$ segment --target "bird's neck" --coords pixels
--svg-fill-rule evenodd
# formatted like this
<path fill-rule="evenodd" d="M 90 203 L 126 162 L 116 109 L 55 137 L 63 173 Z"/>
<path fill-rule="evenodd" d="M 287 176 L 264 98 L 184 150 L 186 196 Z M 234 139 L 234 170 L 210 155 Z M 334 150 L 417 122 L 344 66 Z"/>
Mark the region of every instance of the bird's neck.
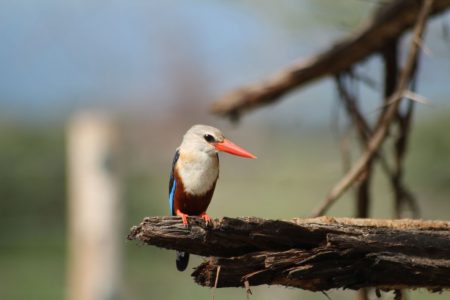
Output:
<path fill-rule="evenodd" d="M 185 192 L 194 195 L 204 195 L 213 187 L 218 177 L 219 171 L 219 162 L 217 154 L 211 154 L 199 151 L 189 151 L 180 149 L 180 156 L 176 166 L 177 172 L 183 184 Z"/>

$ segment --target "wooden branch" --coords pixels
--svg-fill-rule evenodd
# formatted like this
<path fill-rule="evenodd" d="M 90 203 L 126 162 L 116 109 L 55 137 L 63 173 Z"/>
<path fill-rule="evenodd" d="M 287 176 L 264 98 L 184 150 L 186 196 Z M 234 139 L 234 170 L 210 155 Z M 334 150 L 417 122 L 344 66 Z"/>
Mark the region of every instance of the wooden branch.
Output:
<path fill-rule="evenodd" d="M 374 287 L 382 289 L 415 288 L 427 288 L 433 290 L 439 290 L 450 288 L 450 222 L 442 221 L 354 219 L 325 217 L 310 219 L 295 219 L 290 221 L 270 220 L 255 218 L 225 218 L 213 221 L 208 225 L 199 217 L 189 217 L 189 228 L 182 225 L 180 217 L 148 217 L 138 226 L 133 227 L 128 238 L 151 245 L 188 252 L 204 256 L 213 256 L 196 268 L 192 275 L 195 281 L 201 285 L 211 287 L 241 287 L 265 284 L 290 286 L 314 291 L 341 288 L 357 289 L 365 287 Z M 220 275 L 215 276 L 220 266 Z"/>
<path fill-rule="evenodd" d="M 327 210 L 351 185 L 362 174 L 377 152 L 383 143 L 388 133 L 390 126 L 396 115 L 403 95 L 412 76 L 414 65 L 417 60 L 419 49 L 425 28 L 426 21 L 433 7 L 434 0 L 423 0 L 423 6 L 417 19 L 417 21 L 411 41 L 408 56 L 406 60 L 405 66 L 400 75 L 398 83 L 395 90 L 391 96 L 387 99 L 386 103 L 390 103 L 389 105 L 380 117 L 380 121 L 378 126 L 368 142 L 368 147 L 361 157 L 347 173 L 331 190 L 324 201 L 313 214 L 313 216 L 319 216 L 324 214 Z"/>
<path fill-rule="evenodd" d="M 362 149 L 365 150 L 369 138 L 372 131 L 367 120 L 365 119 L 358 106 L 357 96 L 347 86 L 344 81 L 347 76 L 350 80 L 354 76 L 350 70 L 348 74 L 339 74 L 335 76 L 335 80 L 340 99 L 350 119 L 354 126 L 360 142 Z M 367 163 L 366 168 L 356 184 L 356 192 L 355 196 L 356 204 L 356 212 L 355 217 L 360 218 L 369 218 L 370 190 L 370 185 L 374 168 L 373 168 L 375 160 L 370 161 L 372 162 Z M 375 158 L 380 158 L 385 164 L 385 159 L 380 153 L 376 153 Z M 361 298 L 366 300 L 366 297 Z"/>
<path fill-rule="evenodd" d="M 393 0 L 382 6 L 372 18 L 358 30 L 330 47 L 326 51 L 283 69 L 273 76 L 259 83 L 242 87 L 229 93 L 213 104 L 212 111 L 221 116 L 236 117 L 246 111 L 275 102 L 282 96 L 296 88 L 325 76 L 339 73 L 348 69 L 353 65 L 360 62 L 377 53 L 393 39 L 399 38 L 403 33 L 414 25 L 422 5 L 423 1 L 413 0 Z M 450 7 L 450 0 L 435 0 L 429 14 L 434 15 L 440 14 Z"/>

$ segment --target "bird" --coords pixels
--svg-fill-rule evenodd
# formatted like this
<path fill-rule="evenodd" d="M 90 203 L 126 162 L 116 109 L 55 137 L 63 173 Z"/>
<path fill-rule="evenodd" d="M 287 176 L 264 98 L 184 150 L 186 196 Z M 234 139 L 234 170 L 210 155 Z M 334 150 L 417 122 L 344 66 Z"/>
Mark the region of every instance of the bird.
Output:
<path fill-rule="evenodd" d="M 206 212 L 211 201 L 219 174 L 219 152 L 224 152 L 241 157 L 254 159 L 256 156 L 235 144 L 225 137 L 219 129 L 205 125 L 194 125 L 184 134 L 181 144 L 176 150 L 172 164 L 169 183 L 169 199 L 170 211 L 172 216 L 181 216 L 183 225 L 188 226 L 188 216 L 200 216 L 207 224 L 212 220 Z M 189 259 L 189 253 L 178 251 L 176 253 L 176 266 L 179 271 L 184 271 L 188 265 Z"/>

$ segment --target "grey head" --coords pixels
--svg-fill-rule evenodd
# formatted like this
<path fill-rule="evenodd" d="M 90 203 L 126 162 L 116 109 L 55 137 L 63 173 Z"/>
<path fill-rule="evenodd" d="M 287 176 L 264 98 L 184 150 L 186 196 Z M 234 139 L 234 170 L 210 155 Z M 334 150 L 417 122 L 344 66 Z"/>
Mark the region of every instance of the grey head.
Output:
<path fill-rule="evenodd" d="M 215 146 L 218 143 L 223 142 L 225 138 L 221 131 L 214 127 L 206 125 L 202 125 L 198 124 L 191 127 L 185 134 L 182 142 L 179 148 L 184 151 L 197 151 L 204 152 L 210 155 L 215 155 L 218 151 Z"/>

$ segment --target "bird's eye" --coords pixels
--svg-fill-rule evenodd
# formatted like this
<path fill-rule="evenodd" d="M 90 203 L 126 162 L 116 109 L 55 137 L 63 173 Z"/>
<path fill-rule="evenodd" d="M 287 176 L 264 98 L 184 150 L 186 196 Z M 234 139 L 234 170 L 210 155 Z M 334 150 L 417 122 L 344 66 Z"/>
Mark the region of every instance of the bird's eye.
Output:
<path fill-rule="evenodd" d="M 205 140 L 210 143 L 213 142 L 215 142 L 215 138 L 211 135 L 209 134 L 205 134 L 204 137 Z"/>

